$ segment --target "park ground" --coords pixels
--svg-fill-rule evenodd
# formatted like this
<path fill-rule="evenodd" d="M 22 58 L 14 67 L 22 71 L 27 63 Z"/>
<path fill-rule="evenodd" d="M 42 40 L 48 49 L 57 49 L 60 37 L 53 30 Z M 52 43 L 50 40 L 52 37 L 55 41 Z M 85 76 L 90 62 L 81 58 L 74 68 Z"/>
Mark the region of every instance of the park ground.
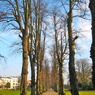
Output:
<path fill-rule="evenodd" d="M 16 90 L 0 90 L 0 95 L 20 95 L 20 92 L 18 90 L 14 91 Z M 95 91 L 80 91 L 80 93 L 79 91 L 80 95 L 95 95 Z M 45 95 L 57 95 L 59 94 L 53 91 L 48 91 L 42 94 Z M 65 94 L 67 95 L 71 95 L 69 91 L 65 91 Z M 30 95 L 30 92 L 28 90 L 27 94 Z"/>

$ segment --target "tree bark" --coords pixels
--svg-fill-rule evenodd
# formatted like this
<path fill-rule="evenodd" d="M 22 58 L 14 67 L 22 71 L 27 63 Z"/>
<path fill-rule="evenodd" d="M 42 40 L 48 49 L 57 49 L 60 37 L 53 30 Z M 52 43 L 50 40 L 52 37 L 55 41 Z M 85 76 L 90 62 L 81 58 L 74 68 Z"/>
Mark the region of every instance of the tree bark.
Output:
<path fill-rule="evenodd" d="M 27 47 L 28 43 L 27 45 L 28 36 L 24 35 L 23 38 L 23 64 L 22 68 L 21 81 L 21 95 L 28 95 L 26 94 L 27 86 L 27 81 L 28 67 L 28 52 Z"/>
<path fill-rule="evenodd" d="M 35 56 L 31 55 L 31 50 L 29 56 L 30 60 L 31 70 L 31 95 L 35 95 L 35 83 L 36 85 L 35 80 Z M 32 57 L 33 57 L 33 58 L 32 59 Z"/>
<path fill-rule="evenodd" d="M 28 49 L 29 45 L 28 41 L 29 43 L 28 39 L 29 41 L 28 32 L 28 28 L 29 30 L 28 26 L 28 22 L 29 18 L 27 17 L 29 16 L 28 13 L 28 0 L 26 0 L 25 11 L 24 10 L 25 14 L 25 29 L 22 34 L 23 36 L 22 44 L 23 50 L 23 63 L 22 70 L 21 83 L 21 95 L 27 95 L 26 91 L 27 89 L 27 81 L 28 67 Z"/>
<path fill-rule="evenodd" d="M 33 6 L 32 2 L 33 4 L 32 0 L 29 0 L 29 20 L 30 18 L 29 25 L 29 37 L 30 35 L 29 44 L 29 57 L 30 61 L 31 73 L 31 95 L 35 95 L 36 94 L 36 90 L 35 85 L 36 84 L 35 77 L 35 62 L 36 58 L 35 60 L 36 56 L 35 53 L 35 49 L 33 49 L 35 45 L 36 44 L 32 42 L 34 42 L 34 38 L 33 27 L 33 11 L 32 6 Z"/>
<path fill-rule="evenodd" d="M 59 63 L 59 95 L 65 95 L 65 94 L 63 90 L 63 63 Z"/>
<path fill-rule="evenodd" d="M 91 12 L 92 20 L 92 29 L 91 27 L 92 31 L 92 38 L 91 51 L 90 52 L 91 56 L 90 56 L 92 60 L 92 80 L 94 90 L 95 88 L 95 0 L 90 0 L 89 7 Z"/>
<path fill-rule="evenodd" d="M 33 47 L 32 42 L 33 44 L 32 40 L 33 41 L 32 31 L 33 33 L 32 29 L 30 35 L 31 35 L 30 39 L 30 43 L 29 54 L 30 63 L 31 69 L 31 95 L 35 95 L 36 94 L 36 90 L 35 85 L 36 84 L 35 77 L 35 54 L 33 49 L 32 51 L 32 45 Z"/>
<path fill-rule="evenodd" d="M 69 45 L 69 71 L 70 79 L 71 91 L 72 95 L 79 95 L 77 85 L 77 81 L 75 69 L 75 59 L 74 61 L 75 57 L 74 59 L 75 55 L 75 47 L 74 49 L 75 45 L 75 41 L 73 37 L 72 38 L 73 33 L 72 28 L 72 2 L 73 1 L 69 0 L 70 6 L 69 4 L 70 7 L 69 8 L 68 19 L 67 24 L 68 22 L 68 31 Z"/>
<path fill-rule="evenodd" d="M 59 67 L 59 95 L 65 95 L 63 88 L 63 62 L 62 60 L 63 58 L 62 54 L 63 52 L 62 53 L 63 49 L 62 47 L 61 50 L 59 49 L 58 38 L 58 33 L 56 27 L 57 29 L 56 23 L 57 25 L 56 18 L 56 13 L 52 14 L 55 16 L 53 16 L 54 20 L 54 26 L 55 36 L 55 40 L 56 54 L 57 58 Z M 61 38 L 61 48 L 62 46 L 62 36 Z M 58 52 L 61 51 L 61 54 Z"/>

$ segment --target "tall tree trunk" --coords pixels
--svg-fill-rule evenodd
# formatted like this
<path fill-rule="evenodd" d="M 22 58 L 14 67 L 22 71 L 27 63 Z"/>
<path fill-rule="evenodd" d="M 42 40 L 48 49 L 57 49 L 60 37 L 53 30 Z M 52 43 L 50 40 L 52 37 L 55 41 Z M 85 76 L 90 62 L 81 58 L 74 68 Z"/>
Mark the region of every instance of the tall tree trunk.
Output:
<path fill-rule="evenodd" d="M 33 34 L 32 33 L 33 31 L 31 27 L 30 31 L 31 29 L 30 38 L 30 42 L 29 55 L 30 62 L 31 68 L 31 95 L 35 95 L 36 94 L 36 90 L 35 85 L 36 84 L 35 77 L 35 56 L 36 56 L 33 49 L 32 50 L 33 46 L 32 48 L 33 44 Z"/>
<path fill-rule="evenodd" d="M 79 95 L 77 85 L 77 81 L 75 69 L 75 63 L 74 65 L 75 61 L 74 58 L 75 60 L 74 56 L 75 58 L 75 38 L 72 37 L 73 33 L 72 28 L 72 0 L 69 0 L 70 6 L 69 4 L 70 8 L 69 6 L 68 20 L 68 23 L 67 21 L 68 25 L 68 31 L 69 45 L 69 71 L 70 79 L 71 91 L 72 95 Z"/>
<path fill-rule="evenodd" d="M 32 49 L 33 47 L 32 46 L 34 45 L 32 43 L 33 43 L 33 35 L 32 32 L 30 34 L 31 35 L 31 38 L 30 39 L 29 59 L 30 59 L 30 65 L 31 65 L 31 79 L 32 81 L 31 81 L 31 95 L 35 95 L 36 92 L 35 92 L 35 84 L 36 84 L 36 81 L 35 81 L 35 61 L 36 59 L 35 59 L 35 56 L 36 56 L 35 53 L 34 53 L 35 51 Z M 31 30 L 32 31 L 32 30 Z"/>
<path fill-rule="evenodd" d="M 28 39 L 29 41 L 28 34 L 28 19 L 29 21 L 28 16 L 29 16 L 28 13 L 28 0 L 26 0 L 25 7 L 25 12 L 24 10 L 25 14 L 25 29 L 22 34 L 23 36 L 22 44 L 23 48 L 23 64 L 22 69 L 21 82 L 21 95 L 27 95 L 26 91 L 27 89 L 27 81 L 28 67 L 28 49 L 29 45 L 28 41 L 29 43 Z"/>
<path fill-rule="evenodd" d="M 60 56 L 59 65 L 59 93 L 60 91 L 59 95 L 65 95 L 63 88 L 63 81 L 64 83 L 63 78 L 63 62 L 64 64 L 63 59 L 64 57 L 63 56 L 64 55 L 63 52 L 63 46 L 62 42 L 63 44 L 62 39 L 62 32 L 61 35 L 61 51 L 60 49 L 61 53 L 60 55 L 62 55 Z"/>
<path fill-rule="evenodd" d="M 40 60 L 41 50 L 41 45 L 40 47 L 41 41 L 40 42 L 41 38 L 40 40 L 41 33 L 40 28 L 40 20 L 37 14 L 37 20 L 36 24 L 37 22 L 37 27 L 38 27 L 36 31 L 36 51 L 37 65 L 37 80 L 36 84 L 37 88 L 37 95 L 40 95 L 41 91 L 41 86 L 40 88 L 41 84 L 41 79 L 40 81 L 41 75 L 41 63 L 40 62 L 41 58 Z"/>
<path fill-rule="evenodd" d="M 62 47 L 60 51 L 59 49 L 58 38 L 58 33 L 56 28 L 57 28 L 56 15 L 56 13 L 52 14 L 54 15 L 53 19 L 54 17 L 54 25 L 55 37 L 55 41 L 56 53 L 59 66 L 59 95 L 65 95 L 63 88 L 63 63 L 62 58 L 63 60 L 62 52 L 63 54 L 62 50 L 63 51 Z M 62 46 L 62 36 L 61 38 L 61 48 Z M 59 53 L 61 50 L 61 54 Z"/>
<path fill-rule="evenodd" d="M 63 68 L 62 70 L 63 66 L 63 63 L 59 63 L 59 95 L 65 95 L 63 89 Z"/>
<path fill-rule="evenodd" d="M 36 84 L 37 90 L 37 95 L 41 95 L 42 93 L 42 85 L 41 81 L 42 73 L 42 66 L 41 68 L 42 64 L 41 57 L 42 56 L 41 47 L 41 29 L 42 25 L 41 12 L 41 7 L 40 9 L 41 5 L 40 7 L 41 1 L 42 0 L 37 0 L 37 6 L 35 10 L 36 16 L 36 51 L 37 65 L 37 80 Z"/>
<path fill-rule="evenodd" d="M 35 55 L 33 56 L 31 52 L 32 52 L 31 50 L 29 56 L 30 60 L 31 70 L 31 81 L 32 79 L 31 84 L 31 95 L 35 95 Z M 33 57 L 33 58 L 32 59 L 32 57 Z"/>
<path fill-rule="evenodd" d="M 31 69 L 31 95 L 35 95 L 36 93 L 36 92 L 35 88 L 36 90 L 35 85 L 36 84 L 35 81 L 36 83 L 35 78 L 35 59 L 36 61 L 35 57 L 36 57 L 35 53 L 35 49 L 33 49 L 35 45 L 33 44 L 36 44 L 32 42 L 34 41 L 33 38 L 34 40 L 33 27 L 33 20 L 32 22 L 33 16 L 32 18 L 33 12 L 32 7 L 33 3 L 32 5 L 32 0 L 29 0 L 29 16 L 30 20 L 29 27 L 29 37 L 30 35 L 29 44 L 29 56 Z"/>
<path fill-rule="evenodd" d="M 26 94 L 27 86 L 27 81 L 28 67 L 28 51 L 27 47 L 28 43 L 27 44 L 28 36 L 24 35 L 23 38 L 23 64 L 22 69 L 21 82 L 21 95 L 28 95 Z"/>
<path fill-rule="evenodd" d="M 92 20 L 92 29 L 91 27 L 92 31 L 92 42 L 90 54 L 91 54 L 92 64 L 92 80 L 94 90 L 95 88 L 95 0 L 90 0 L 89 7 L 91 12 Z"/>

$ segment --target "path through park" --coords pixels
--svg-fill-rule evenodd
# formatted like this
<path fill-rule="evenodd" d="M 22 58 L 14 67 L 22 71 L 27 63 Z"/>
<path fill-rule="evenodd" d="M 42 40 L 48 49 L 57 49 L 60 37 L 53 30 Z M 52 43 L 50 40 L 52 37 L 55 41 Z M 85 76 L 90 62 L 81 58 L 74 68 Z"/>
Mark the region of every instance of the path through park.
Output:
<path fill-rule="evenodd" d="M 52 90 L 48 90 L 47 92 L 43 93 L 43 95 L 58 95 L 58 93 L 56 93 L 56 92 Z"/>

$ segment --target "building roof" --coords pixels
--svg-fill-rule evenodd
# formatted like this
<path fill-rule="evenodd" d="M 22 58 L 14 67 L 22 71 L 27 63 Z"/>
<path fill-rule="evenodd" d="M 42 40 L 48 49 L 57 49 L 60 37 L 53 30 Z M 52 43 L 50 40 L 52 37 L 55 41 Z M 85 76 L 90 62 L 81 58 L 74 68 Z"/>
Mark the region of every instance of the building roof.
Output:
<path fill-rule="evenodd" d="M 0 78 L 19 78 L 15 76 L 3 77 L 0 76 Z"/>

